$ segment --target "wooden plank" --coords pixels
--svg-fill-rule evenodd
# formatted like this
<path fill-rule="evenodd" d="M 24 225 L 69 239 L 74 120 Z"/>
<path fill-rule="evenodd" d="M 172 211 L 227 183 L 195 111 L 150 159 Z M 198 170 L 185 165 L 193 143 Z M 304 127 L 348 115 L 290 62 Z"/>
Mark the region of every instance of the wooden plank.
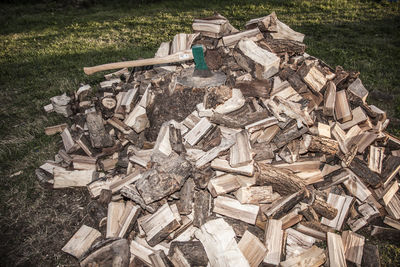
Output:
<path fill-rule="evenodd" d="M 327 219 L 324 216 L 321 220 L 321 223 L 328 226 L 340 231 L 342 227 L 350 207 L 353 201 L 353 197 L 352 197 L 345 195 L 343 196 L 330 193 L 329 193 L 328 197 L 327 202 L 328 203 L 333 206 L 338 210 L 338 212 L 335 218 L 331 220 Z"/>
<path fill-rule="evenodd" d="M 237 190 L 234 194 L 241 204 L 254 204 L 267 203 L 271 203 L 281 197 L 278 193 L 274 193 L 271 186 L 255 186 L 253 187 L 242 187 Z"/>
<path fill-rule="evenodd" d="M 344 245 L 343 247 L 342 239 L 339 235 L 334 233 L 328 232 L 327 235 L 327 243 L 328 247 L 329 259 L 330 266 L 346 267 L 347 266 L 345 256 Z"/>
<path fill-rule="evenodd" d="M 161 242 L 163 240 L 173 231 L 179 227 L 179 223 L 176 219 L 175 215 L 168 204 L 168 202 L 161 207 L 153 214 L 141 224 L 143 229 L 146 234 L 146 239 L 149 245 L 154 246 Z"/>
<path fill-rule="evenodd" d="M 222 196 L 218 196 L 218 197 L 214 199 L 214 205 L 213 212 L 229 217 L 237 219 L 254 225 L 255 224 L 259 209 L 259 206 L 255 205 L 246 204 L 242 204 L 237 200 L 227 197 Z"/>
<path fill-rule="evenodd" d="M 84 225 L 82 225 L 79 229 L 72 237 L 64 246 L 61 250 L 79 259 L 88 251 L 95 240 L 101 236 L 101 233 L 97 230 L 88 226 Z"/>
<path fill-rule="evenodd" d="M 244 234 L 238 244 L 238 248 L 240 249 L 251 267 L 257 267 L 263 260 L 267 251 L 267 250 L 263 243 L 254 235 L 248 231 L 246 230 Z"/>
<path fill-rule="evenodd" d="M 212 195 L 213 197 L 217 197 L 218 195 L 222 195 L 236 190 L 240 188 L 241 186 L 236 177 L 236 175 L 230 174 L 226 174 L 213 178 L 209 181 L 208 185 L 208 189 Z"/>
<path fill-rule="evenodd" d="M 354 263 L 358 265 L 361 265 L 365 240 L 364 236 L 362 236 L 351 231 L 344 231 L 342 234 L 342 239 L 346 260 L 347 260 Z"/>
<path fill-rule="evenodd" d="M 345 89 L 340 91 L 336 92 L 335 106 L 335 111 L 336 119 L 344 123 L 348 121 L 352 120 L 352 114 L 347 98 Z"/>
<path fill-rule="evenodd" d="M 54 183 L 53 188 L 57 188 L 78 187 L 83 187 L 90 183 L 94 178 L 96 174 L 97 173 L 93 170 L 77 170 L 73 171 L 63 170 L 59 168 L 55 168 L 54 171 Z"/>
<path fill-rule="evenodd" d="M 236 243 L 235 237 L 235 233 L 232 228 L 221 218 L 209 221 L 200 227 L 195 233 L 195 235 L 200 241 L 203 245 L 208 257 L 210 266 L 250 266 L 248 262 Z"/>
<path fill-rule="evenodd" d="M 281 255 L 283 238 L 282 221 L 278 220 L 270 219 L 269 221 L 268 219 L 267 227 L 265 233 L 265 242 L 267 250 L 267 254 L 265 256 L 263 260 L 263 263 L 272 265 L 276 266 L 280 263 L 281 259 Z"/>
<path fill-rule="evenodd" d="M 299 267 L 315 267 L 322 266 L 326 260 L 326 256 L 324 250 L 315 246 L 312 246 L 312 247 L 306 250 L 302 253 L 300 255 L 289 258 L 282 262 L 280 262 L 280 266 L 285 267 L 292 267 L 296 266 Z"/>
<path fill-rule="evenodd" d="M 247 131 L 243 130 L 235 135 L 235 138 L 236 142 L 230 149 L 230 165 L 234 168 L 243 166 L 247 165 L 252 162 L 252 157 L 250 141 L 248 135 Z"/>

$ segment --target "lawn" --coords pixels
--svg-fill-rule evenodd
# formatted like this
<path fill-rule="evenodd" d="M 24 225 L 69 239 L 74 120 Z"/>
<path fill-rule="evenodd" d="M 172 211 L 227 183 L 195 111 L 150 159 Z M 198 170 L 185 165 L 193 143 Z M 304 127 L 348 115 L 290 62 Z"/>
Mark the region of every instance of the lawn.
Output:
<path fill-rule="evenodd" d="M 84 190 L 50 190 L 41 188 L 36 181 L 34 170 L 44 161 L 52 158 L 60 146 L 60 138 L 56 136 L 49 137 L 44 134 L 43 128 L 65 121 L 60 116 L 44 114 L 43 108 L 52 96 L 76 90 L 80 83 L 95 84 L 102 80 L 102 73 L 91 76 L 84 75 L 82 67 L 141 57 L 152 57 L 161 42 L 169 40 L 178 32 L 191 32 L 191 23 L 194 18 L 211 15 L 215 10 L 227 17 L 236 28 L 243 29 L 245 22 L 252 18 L 263 16 L 275 11 L 280 19 L 297 31 L 306 34 L 307 53 L 320 58 L 333 67 L 340 64 L 347 70 L 357 70 L 361 72 L 360 78 L 371 93 L 368 101 L 386 110 L 392 121 L 390 132 L 400 135 L 400 4 L 386 1 L 331 1 L 327 0 L 301 1 L 192 1 L 153 1 L 145 5 L 143 1 L 109 1 L 77 7 L 57 3 L 16 5 L 0 4 L 0 121 L 0 164 L 1 238 L 0 251 L 3 264 L 9 266 L 15 265 L 48 266 L 77 264 L 72 258 L 62 253 L 60 249 L 82 223 L 94 224 L 96 215 L 91 212 L 93 204 Z M 383 242 L 379 242 L 383 265 L 392 266 L 400 264 L 400 247 Z M 11 175 L 20 171 L 19 175 Z"/>

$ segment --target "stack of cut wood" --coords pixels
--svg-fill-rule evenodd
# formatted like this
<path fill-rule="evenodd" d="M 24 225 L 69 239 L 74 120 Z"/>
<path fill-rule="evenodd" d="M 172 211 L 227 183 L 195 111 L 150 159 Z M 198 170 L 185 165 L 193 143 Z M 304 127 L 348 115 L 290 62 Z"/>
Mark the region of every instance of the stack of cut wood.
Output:
<path fill-rule="evenodd" d="M 149 69 L 122 70 L 106 75 L 106 80 L 95 87 L 83 85 L 73 94 L 54 97 L 46 108 L 47 112 L 54 111 L 72 119 L 72 125 L 63 124 L 45 128 L 46 135 L 61 133 L 63 147 L 52 161 L 48 161 L 35 171 L 40 181 L 55 188 L 87 187 L 90 195 L 108 208 L 107 217 L 100 221 L 98 229 L 83 225 L 62 249 L 77 258 L 82 266 L 145 264 L 149 266 L 252 266 L 266 265 L 297 266 L 319 266 L 328 261 L 331 266 L 344 266 L 349 262 L 359 265 L 365 261 L 371 266 L 380 266 L 377 247 L 366 242 L 365 237 L 357 233 L 361 228 L 372 230 L 371 235 L 381 239 L 400 239 L 400 201 L 398 178 L 400 167 L 400 140 L 384 132 L 389 122 L 384 111 L 366 102 L 368 92 L 358 77 L 359 73 L 346 71 L 339 67 L 333 69 L 322 61 L 305 53 L 304 35 L 293 30 L 272 14 L 265 17 L 249 20 L 244 31 L 238 31 L 222 16 L 196 20 L 192 23 L 195 34 L 177 34 L 171 42 L 163 43 L 155 56 L 160 57 L 189 49 L 194 44 L 203 44 L 206 60 L 214 75 L 207 78 L 192 77 L 194 63 L 159 65 Z M 146 138 L 156 96 L 173 95 L 177 90 L 202 91 L 205 98 L 182 120 L 163 121 L 155 141 Z"/>

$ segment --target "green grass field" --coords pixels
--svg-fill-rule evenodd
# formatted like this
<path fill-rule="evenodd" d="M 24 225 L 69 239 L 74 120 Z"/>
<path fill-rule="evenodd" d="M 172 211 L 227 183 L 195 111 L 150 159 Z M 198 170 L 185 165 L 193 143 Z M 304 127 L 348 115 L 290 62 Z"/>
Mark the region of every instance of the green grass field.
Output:
<path fill-rule="evenodd" d="M 59 251 L 65 242 L 90 216 L 86 214 L 88 198 L 84 190 L 45 190 L 38 185 L 33 170 L 47 159 L 51 159 L 61 145 L 59 136 L 46 137 L 43 128 L 65 121 L 60 116 L 44 114 L 43 106 L 49 103 L 49 97 L 76 90 L 81 82 L 95 84 L 102 80 L 102 73 L 91 76 L 84 75 L 82 67 L 141 57 L 152 57 L 161 42 L 169 40 L 178 32 L 190 32 L 193 18 L 207 16 L 216 11 L 227 17 L 236 28 L 243 29 L 245 22 L 252 18 L 263 16 L 275 11 L 280 19 L 297 31 L 306 34 L 307 53 L 320 58 L 333 67 L 340 65 L 349 70 L 357 70 L 361 72 L 360 76 L 367 89 L 375 93 L 367 100 L 386 110 L 393 123 L 389 130 L 399 136 L 400 120 L 400 4 L 386 1 L 331 1 L 327 0 L 303 1 L 196 1 L 158 1 L 148 4 L 140 4 L 128 1 L 109 1 L 105 4 L 93 4 L 88 7 L 74 7 L 57 4 L 13 5 L 0 4 L 0 136 L 0 164 L 1 238 L 0 251 L 5 265 L 16 265 L 49 266 L 74 264 L 75 260 Z M 400 265 L 400 248 L 381 241 L 380 246 L 384 266 Z M 19 171 L 23 171 L 20 175 L 9 177 Z"/>

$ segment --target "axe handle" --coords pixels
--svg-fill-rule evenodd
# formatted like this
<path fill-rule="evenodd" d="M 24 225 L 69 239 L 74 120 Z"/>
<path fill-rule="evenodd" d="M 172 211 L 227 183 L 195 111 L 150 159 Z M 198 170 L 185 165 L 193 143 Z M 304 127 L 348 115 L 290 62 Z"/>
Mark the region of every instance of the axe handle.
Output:
<path fill-rule="evenodd" d="M 84 72 L 88 75 L 101 71 L 121 68 L 134 67 L 154 65 L 172 63 L 185 61 L 193 59 L 193 55 L 191 50 L 186 50 L 179 52 L 164 57 L 156 58 L 151 58 L 138 60 L 128 61 L 119 62 L 106 64 L 90 67 L 84 67 Z"/>

